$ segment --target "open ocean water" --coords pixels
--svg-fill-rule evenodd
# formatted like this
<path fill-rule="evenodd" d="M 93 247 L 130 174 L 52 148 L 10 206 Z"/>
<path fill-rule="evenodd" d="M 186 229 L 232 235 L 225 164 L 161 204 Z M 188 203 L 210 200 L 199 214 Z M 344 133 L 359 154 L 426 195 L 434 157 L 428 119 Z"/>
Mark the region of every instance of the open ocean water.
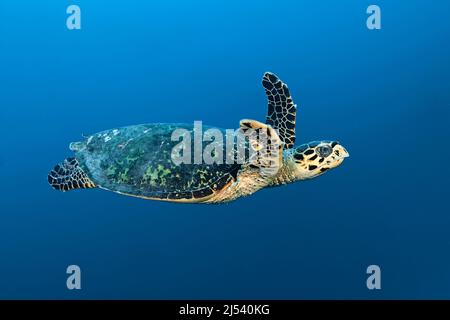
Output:
<path fill-rule="evenodd" d="M 450 298 L 450 210 L 449 206 L 450 114 L 450 1 L 349 1 L 262 1 L 135 1 L 47 1 L 1 0 L 0 13 L 0 298 L 208 299 Z M 56 192 L 47 184 L 47 173 L 56 163 L 71 155 L 67 145 L 85 135 L 112 128 L 139 123 L 201 121 L 208 125 L 235 129 L 242 118 L 264 120 L 267 106 L 260 79 L 265 71 L 272 71 L 287 83 L 298 106 L 297 143 L 334 138 L 343 144 L 352 156 L 340 167 L 316 179 L 265 190 L 225 205 L 184 205 L 141 200 L 99 190 Z M 66 267 L 80 265 L 82 289 L 70 291 L 66 286 Z M 381 30 L 368 30 L 366 8 L 373 3 L 381 7 Z M 67 30 L 67 6 L 74 4 L 81 8 L 81 30 Z M 366 268 L 373 264 L 381 267 L 381 290 L 368 290 Z"/>

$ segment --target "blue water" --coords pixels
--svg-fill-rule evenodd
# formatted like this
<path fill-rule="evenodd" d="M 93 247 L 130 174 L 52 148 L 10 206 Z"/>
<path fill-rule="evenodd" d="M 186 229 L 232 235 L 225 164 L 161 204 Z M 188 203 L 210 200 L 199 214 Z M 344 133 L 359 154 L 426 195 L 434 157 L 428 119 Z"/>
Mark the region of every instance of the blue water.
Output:
<path fill-rule="evenodd" d="M 274 1 L 110 1 L 45 1 L 1 0 L 0 5 L 0 202 L 0 298 L 136 298 L 181 299 L 252 298 L 256 299 L 341 298 L 450 298 L 449 122 L 450 116 L 450 1 Z M 264 120 L 267 103 L 260 81 L 264 71 L 276 72 L 289 86 L 298 106 L 297 143 L 321 139 L 338 139 L 352 155 L 342 166 L 314 180 L 262 191 L 229 204 L 220 206 L 182 205 L 141 200 L 99 190 L 83 190 L 63 194 L 50 189 L 45 178 L 52 166 L 71 154 L 67 145 L 85 135 L 114 127 L 147 122 L 202 122 L 225 128 L 235 128 L 241 118 Z M 375 2 L 382 9 L 382 29 L 371 31 L 366 28 L 366 8 Z M 73 263 L 82 269 L 82 290 L 69 291 L 66 287 L 66 268 Z M 82 7 L 82 30 L 66 29 L 66 9 L 72 3 Z M 381 290 L 366 289 L 366 268 L 373 263 L 381 267 Z"/>

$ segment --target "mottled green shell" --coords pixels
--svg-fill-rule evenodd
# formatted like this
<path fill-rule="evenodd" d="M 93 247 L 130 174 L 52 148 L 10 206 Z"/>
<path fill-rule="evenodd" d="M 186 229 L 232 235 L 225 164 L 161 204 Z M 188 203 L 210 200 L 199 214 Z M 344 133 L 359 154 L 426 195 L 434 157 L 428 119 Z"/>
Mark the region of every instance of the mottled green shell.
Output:
<path fill-rule="evenodd" d="M 81 142 L 72 143 L 70 147 L 73 151 L 83 170 L 96 185 L 109 190 L 145 198 L 176 199 L 198 199 L 206 197 L 219 190 L 223 189 L 226 185 L 235 180 L 241 165 L 237 164 L 182 164 L 176 165 L 172 160 L 172 150 L 182 140 L 172 141 L 171 137 L 175 129 L 184 129 L 190 132 L 192 147 L 192 157 L 193 159 L 194 129 L 192 125 L 182 124 L 144 124 L 114 129 L 101 132 L 91 136 Z M 211 142 L 202 142 L 204 147 Z M 207 130 L 208 126 L 202 129 Z"/>

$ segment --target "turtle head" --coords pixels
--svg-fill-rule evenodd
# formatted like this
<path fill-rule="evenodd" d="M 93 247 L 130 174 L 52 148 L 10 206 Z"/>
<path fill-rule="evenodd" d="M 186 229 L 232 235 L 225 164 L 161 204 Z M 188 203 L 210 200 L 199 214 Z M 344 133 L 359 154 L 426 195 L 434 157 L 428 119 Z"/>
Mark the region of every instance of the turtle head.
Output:
<path fill-rule="evenodd" d="M 339 166 L 349 154 L 343 146 L 339 142 L 333 141 L 316 141 L 305 144 L 293 149 L 292 158 L 295 163 L 295 177 L 300 180 L 313 178 L 329 170 Z"/>

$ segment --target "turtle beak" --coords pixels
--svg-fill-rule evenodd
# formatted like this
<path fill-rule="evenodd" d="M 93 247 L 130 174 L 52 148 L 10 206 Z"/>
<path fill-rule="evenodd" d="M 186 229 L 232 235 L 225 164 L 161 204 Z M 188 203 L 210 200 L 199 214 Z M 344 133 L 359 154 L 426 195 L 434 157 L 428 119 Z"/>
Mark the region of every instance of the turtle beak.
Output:
<path fill-rule="evenodd" d="M 342 160 L 348 157 L 349 157 L 349 153 L 348 152 L 342 145 L 339 145 L 335 147 L 335 151 L 336 149 L 338 153 L 338 159 L 342 159 Z"/>
<path fill-rule="evenodd" d="M 342 146 L 342 151 L 340 156 L 343 158 L 346 158 L 350 156 L 347 150 L 343 147 Z"/>

